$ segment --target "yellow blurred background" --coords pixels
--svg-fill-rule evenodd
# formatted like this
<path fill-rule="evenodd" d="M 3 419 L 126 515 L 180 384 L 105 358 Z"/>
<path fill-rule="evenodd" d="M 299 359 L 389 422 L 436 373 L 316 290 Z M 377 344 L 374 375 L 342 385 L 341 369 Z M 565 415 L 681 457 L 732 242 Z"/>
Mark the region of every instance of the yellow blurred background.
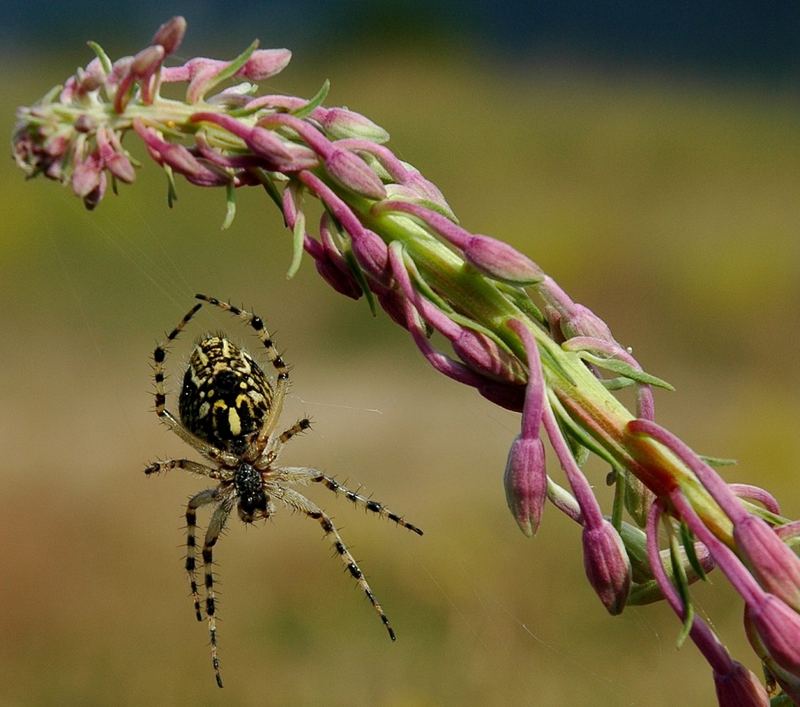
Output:
<path fill-rule="evenodd" d="M 0 705 L 257 705 L 662 705 L 715 703 L 710 671 L 692 644 L 676 650 L 679 623 L 665 606 L 632 607 L 615 619 L 607 615 L 584 579 L 578 530 L 549 507 L 537 538 L 523 538 L 507 510 L 501 481 L 507 451 L 519 419 L 433 372 L 398 326 L 329 290 L 307 260 L 294 280 L 286 281 L 291 242 L 272 203 L 258 190 L 239 193 L 239 213 L 231 229 L 223 233 L 224 193 L 179 183 L 179 202 L 168 210 L 164 175 L 148 162 L 135 183 L 88 214 L 68 190 L 41 179 L 26 183 L 9 159 L 2 163 L 0 250 L 0 361 L 0 539 Z M 773 490 L 790 516 L 800 515 L 796 466 L 800 458 L 798 348 L 800 289 L 800 105 L 796 94 L 754 84 L 672 80 L 655 72 L 614 73 L 543 63 L 513 73 L 442 47 L 440 54 L 362 47 L 326 62 L 301 56 L 268 89 L 311 96 L 326 76 L 334 83 L 327 104 L 347 104 L 390 130 L 394 150 L 439 185 L 466 228 L 503 238 L 530 255 L 574 297 L 599 313 L 648 370 L 673 382 L 678 392 L 657 395 L 658 419 L 703 453 L 739 459 L 725 475 Z M 391 645 L 368 604 L 332 553 L 317 524 L 284 511 L 257 528 L 234 522 L 217 547 L 221 590 L 219 639 L 225 690 L 215 688 L 204 625 L 195 623 L 183 568 L 184 501 L 205 483 L 184 473 L 146 480 L 141 470 L 152 459 L 195 455 L 159 425 L 153 410 L 149 358 L 154 344 L 187 311 L 197 290 L 251 307 L 265 318 L 294 373 L 285 419 L 310 414 L 315 428 L 288 446 L 283 462 L 315 466 L 365 489 L 426 531 L 422 539 L 381 521 L 316 487 L 308 493 L 332 514 L 399 634 Z M 32 102 L 73 70 L 71 63 L 33 60 L 4 70 L 0 133 L 11 134 L 13 106 Z M 741 604 L 716 572 L 695 596 L 737 658 L 758 669 L 741 631 Z M 205 329 L 221 329 L 253 349 L 252 336 L 231 318 L 206 310 L 169 357 L 171 406 L 192 340 Z M 603 498 L 604 468 L 595 464 L 592 478 Z"/>

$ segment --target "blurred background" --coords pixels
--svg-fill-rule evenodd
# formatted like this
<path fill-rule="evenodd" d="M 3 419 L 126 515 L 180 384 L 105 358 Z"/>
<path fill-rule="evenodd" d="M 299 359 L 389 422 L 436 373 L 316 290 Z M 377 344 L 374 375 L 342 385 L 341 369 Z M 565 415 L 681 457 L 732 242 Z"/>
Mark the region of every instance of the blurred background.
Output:
<path fill-rule="evenodd" d="M 711 673 L 692 644 L 676 650 L 679 623 L 663 604 L 608 616 L 584 580 L 578 531 L 549 508 L 537 538 L 523 538 L 506 509 L 501 477 L 519 419 L 432 372 L 401 329 L 328 289 L 308 262 L 287 282 L 290 240 L 272 203 L 258 190 L 239 194 L 239 213 L 231 229 L 221 233 L 225 194 L 179 182 L 179 202 L 168 210 L 163 174 L 147 162 L 135 183 L 88 214 L 69 190 L 42 179 L 26 183 L 9 158 L 2 163 L 0 250 L 0 449 L 0 539 L 0 704 L 307 705 L 661 705 L 714 703 Z M 798 517 L 800 261 L 800 11 L 794 2 L 604 3 L 452 2 L 147 2 L 116 4 L 77 1 L 69 3 L 3 3 L 1 133 L 11 135 L 15 106 L 30 104 L 92 57 L 84 41 L 99 40 L 114 58 L 145 46 L 158 24 L 175 14 L 186 14 L 190 27 L 179 56 L 233 57 L 253 39 L 295 50 L 293 63 L 267 90 L 310 97 L 330 77 L 329 104 L 348 105 L 389 129 L 394 150 L 438 184 L 466 227 L 505 239 L 537 260 L 572 296 L 602 315 L 648 370 L 673 382 L 678 392 L 657 395 L 658 419 L 703 453 L 738 458 L 727 478 L 762 485 L 777 494 L 789 516 Z M 334 516 L 399 634 L 393 645 L 314 523 L 284 511 L 259 528 L 233 523 L 217 549 L 221 588 L 220 649 L 226 688 L 214 687 L 205 626 L 195 623 L 182 566 L 184 501 L 204 483 L 183 473 L 145 480 L 143 466 L 155 458 L 194 455 L 153 416 L 149 359 L 154 344 L 188 309 L 197 290 L 245 304 L 264 316 L 294 370 L 286 421 L 308 413 L 315 429 L 286 448 L 286 463 L 312 465 L 364 488 L 427 531 L 422 539 L 358 511 L 319 488 L 309 494 Z M 695 595 L 736 657 L 757 669 L 741 631 L 741 604 L 716 573 Z M 216 328 L 252 347 L 250 334 L 229 318 L 206 310 L 170 356 L 171 404 L 194 336 Z M 601 488 L 606 470 L 596 465 L 592 479 Z"/>

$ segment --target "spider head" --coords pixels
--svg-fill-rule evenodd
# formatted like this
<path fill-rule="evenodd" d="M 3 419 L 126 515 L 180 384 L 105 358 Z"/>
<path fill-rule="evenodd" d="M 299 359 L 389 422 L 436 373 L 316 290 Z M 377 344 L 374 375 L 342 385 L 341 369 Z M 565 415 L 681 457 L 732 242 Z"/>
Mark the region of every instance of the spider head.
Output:
<path fill-rule="evenodd" d="M 274 511 L 274 507 L 264 490 L 263 481 L 260 473 L 250 464 L 243 462 L 234 473 L 233 481 L 238 497 L 238 503 L 237 508 L 240 519 L 244 522 L 251 523 L 260 518 L 267 518 Z"/>

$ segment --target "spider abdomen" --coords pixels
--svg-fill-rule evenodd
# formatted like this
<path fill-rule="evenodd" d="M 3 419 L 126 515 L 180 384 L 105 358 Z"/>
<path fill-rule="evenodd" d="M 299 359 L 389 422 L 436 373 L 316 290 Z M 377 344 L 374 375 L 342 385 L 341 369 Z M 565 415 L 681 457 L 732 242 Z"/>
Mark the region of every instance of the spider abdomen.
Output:
<path fill-rule="evenodd" d="M 262 370 L 249 354 L 222 336 L 207 336 L 199 341 L 191 355 L 184 378 L 179 401 L 179 415 L 184 426 L 199 438 L 221 449 L 238 455 L 243 452 L 254 435 L 258 433 L 271 409 L 273 393 L 270 383 Z"/>

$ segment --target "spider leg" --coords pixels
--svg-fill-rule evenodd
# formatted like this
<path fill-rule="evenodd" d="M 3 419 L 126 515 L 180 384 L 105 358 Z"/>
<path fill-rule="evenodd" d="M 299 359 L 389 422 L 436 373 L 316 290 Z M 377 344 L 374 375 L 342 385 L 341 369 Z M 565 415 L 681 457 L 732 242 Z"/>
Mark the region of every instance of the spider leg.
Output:
<path fill-rule="evenodd" d="M 262 319 L 257 315 L 218 299 L 204 294 L 197 294 L 195 298 L 216 306 L 225 311 L 229 312 L 247 324 L 253 329 L 263 345 L 268 359 L 276 370 L 277 381 L 272 402 L 272 409 L 269 417 L 265 425 L 260 431 L 253 447 L 260 453 L 264 448 L 279 419 L 284 399 L 289 383 L 289 374 L 288 367 L 278 352 Z"/>
<path fill-rule="evenodd" d="M 267 466 L 275 461 L 279 456 L 283 446 L 288 441 L 295 436 L 311 428 L 311 421 L 307 418 L 301 418 L 277 437 L 272 439 L 266 447 L 258 461 L 258 465 Z"/>
<path fill-rule="evenodd" d="M 222 500 L 213 513 L 208 526 L 202 552 L 205 571 L 204 579 L 206 592 L 206 600 L 205 611 L 208 623 L 211 651 L 212 665 L 215 672 L 216 681 L 219 687 L 223 687 L 220 671 L 220 663 L 217 653 L 216 620 L 216 604 L 213 583 L 213 549 L 233 507 L 233 496 L 231 495 Z"/>
<path fill-rule="evenodd" d="M 356 581 L 371 603 L 386 628 L 391 640 L 396 640 L 396 636 L 387 616 L 370 587 L 361 570 L 350 552 L 347 548 L 329 516 L 303 495 L 291 489 L 282 488 L 269 484 L 268 489 L 278 498 L 291 507 L 318 521 L 326 537 L 332 536 L 335 550 L 350 574 Z"/>
<path fill-rule="evenodd" d="M 342 495 L 354 504 L 359 505 L 383 518 L 390 520 L 398 525 L 408 529 L 419 535 L 423 535 L 423 531 L 389 509 L 382 503 L 366 497 L 347 488 L 333 478 L 316 469 L 303 467 L 279 467 L 274 470 L 280 474 L 281 479 L 288 483 L 304 483 L 311 482 L 323 484 L 326 488 L 338 495 Z"/>
<path fill-rule="evenodd" d="M 168 460 L 156 461 L 150 464 L 145 468 L 144 473 L 149 476 L 150 475 L 169 471 L 176 468 L 185 470 L 198 475 L 205 476 L 218 480 L 223 478 L 223 474 L 220 469 L 212 467 L 189 460 L 185 459 L 170 459 Z"/>
<path fill-rule="evenodd" d="M 217 501 L 219 494 L 219 488 L 203 490 L 189 499 L 185 515 L 187 534 L 187 552 L 185 564 L 185 568 L 189 577 L 192 597 L 197 620 L 202 622 L 202 617 L 200 609 L 200 598 L 196 578 L 196 514 L 197 508 Z"/>
<path fill-rule="evenodd" d="M 166 426 L 188 444 L 213 461 L 222 461 L 229 465 L 236 465 L 237 459 L 234 455 L 219 449 L 194 435 L 183 427 L 170 411 L 166 410 L 165 363 L 168 344 L 175 340 L 188 323 L 203 305 L 199 303 L 186 313 L 178 324 L 168 335 L 166 339 L 155 347 L 153 354 L 153 365 L 155 385 L 155 413 Z"/>

